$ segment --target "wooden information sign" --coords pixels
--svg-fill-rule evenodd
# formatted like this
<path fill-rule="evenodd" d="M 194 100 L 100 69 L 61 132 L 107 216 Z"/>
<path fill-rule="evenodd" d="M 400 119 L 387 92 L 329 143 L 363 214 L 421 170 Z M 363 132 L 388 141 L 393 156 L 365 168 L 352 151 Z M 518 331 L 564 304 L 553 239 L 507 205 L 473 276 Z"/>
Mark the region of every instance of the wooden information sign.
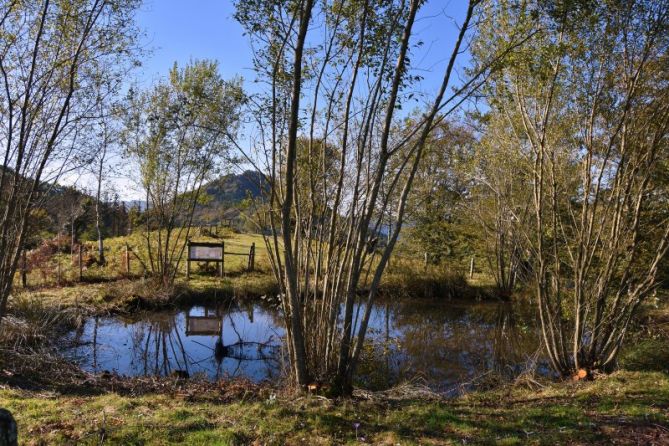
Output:
<path fill-rule="evenodd" d="M 191 261 L 215 262 L 219 264 L 219 273 L 222 278 L 224 271 L 224 255 L 225 253 L 224 242 L 217 243 L 213 242 L 190 242 L 189 240 L 187 247 L 188 252 L 187 265 L 187 278 L 190 278 Z"/>

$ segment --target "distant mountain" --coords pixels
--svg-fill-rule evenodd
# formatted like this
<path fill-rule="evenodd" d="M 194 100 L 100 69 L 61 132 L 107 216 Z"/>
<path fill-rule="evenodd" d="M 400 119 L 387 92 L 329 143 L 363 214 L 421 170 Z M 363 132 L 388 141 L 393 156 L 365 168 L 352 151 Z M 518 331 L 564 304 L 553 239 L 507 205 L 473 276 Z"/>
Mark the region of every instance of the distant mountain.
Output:
<path fill-rule="evenodd" d="M 223 219 L 228 217 L 232 209 L 236 209 L 241 205 L 242 201 L 248 198 L 256 198 L 262 195 L 263 190 L 268 191 L 267 184 L 262 174 L 255 171 L 248 170 L 239 175 L 233 174 L 225 175 L 203 186 L 203 191 L 206 195 L 207 202 L 196 207 L 193 221 L 197 224 L 206 224 L 219 223 Z"/>

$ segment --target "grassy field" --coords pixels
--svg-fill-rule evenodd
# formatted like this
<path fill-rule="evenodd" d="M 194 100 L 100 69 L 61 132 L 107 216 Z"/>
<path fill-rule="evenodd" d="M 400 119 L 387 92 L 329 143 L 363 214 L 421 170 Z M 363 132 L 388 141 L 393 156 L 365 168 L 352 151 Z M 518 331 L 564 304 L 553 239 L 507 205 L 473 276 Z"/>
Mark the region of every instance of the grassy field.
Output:
<path fill-rule="evenodd" d="M 83 282 L 91 282 L 115 279 L 127 275 L 125 260 L 126 245 L 130 248 L 130 276 L 142 276 L 145 272 L 144 264 L 148 266 L 148 254 L 143 233 L 135 232 L 127 236 L 105 239 L 105 248 L 106 266 L 99 266 L 93 262 L 86 262 L 89 257 L 94 260 L 97 256 L 97 242 L 83 242 L 84 253 Z M 50 287 L 58 285 L 58 270 L 60 270 L 61 285 L 77 283 L 79 278 L 78 249 L 71 255 L 68 248 L 64 248 L 64 252 L 35 261 L 27 275 L 27 284 L 32 287 Z M 226 230 L 221 230 L 218 235 L 212 236 L 207 229 L 202 234 L 195 228 L 191 240 L 195 242 L 224 242 L 226 253 L 248 254 L 252 244 L 256 245 L 256 269 L 262 272 L 269 272 L 270 267 L 263 237 L 258 234 L 241 234 Z M 225 271 L 227 276 L 235 276 L 246 270 L 248 256 L 228 255 L 225 258 Z M 192 262 L 193 277 L 213 277 L 213 275 L 200 269 L 205 265 Z M 179 266 L 178 275 L 179 280 L 184 280 L 186 273 L 185 251 Z M 183 239 L 179 240 L 173 236 L 172 243 L 183 243 Z M 20 287 L 20 277 L 17 273 L 15 284 Z"/>
<path fill-rule="evenodd" d="M 66 253 L 55 254 L 42 268 L 33 268 L 27 277 L 28 288 L 23 289 L 20 284 L 20 274 L 15 279 L 15 298 L 37 300 L 46 305 L 81 306 L 100 312 L 120 312 L 134 309 L 138 304 L 154 307 L 176 304 L 187 304 L 190 300 L 220 299 L 252 297 L 278 293 L 278 288 L 270 267 L 266 249 L 262 236 L 257 234 L 236 234 L 229 231 L 218 237 L 194 236 L 193 241 L 224 242 L 226 253 L 248 253 L 252 243 L 256 245 L 255 270 L 251 272 L 247 271 L 248 256 L 226 256 L 224 278 L 212 271 L 214 263 L 210 264 L 208 269 L 205 263 L 192 262 L 190 281 L 186 277 L 186 261 L 181 261 L 174 287 L 167 289 L 157 285 L 146 272 L 142 264 L 147 262 L 145 243 L 140 232 L 129 236 L 107 239 L 105 243 L 106 266 L 92 264 L 84 268 L 82 282 L 78 281 L 79 270 L 77 257 Z M 126 244 L 132 248 L 130 274 L 126 273 L 124 260 Z M 57 282 L 57 264 L 60 264 L 61 282 Z M 94 252 L 92 247 L 88 247 L 89 252 Z"/>
<path fill-rule="evenodd" d="M 253 243 L 256 248 L 255 271 L 247 272 L 247 257 L 236 255 L 226 256 L 224 277 L 220 277 L 215 273 L 214 264 L 192 262 L 190 280 L 186 280 L 186 262 L 182 260 L 173 289 L 165 289 L 152 282 L 144 266 L 148 258 L 142 233 L 137 232 L 128 236 L 113 238 L 105 240 L 106 266 L 99 266 L 91 261 L 83 270 L 83 281 L 79 281 L 78 256 L 62 252 L 42 262 L 42 267 L 34 266 L 27 276 L 28 288 L 23 290 L 20 283 L 20 273 L 15 277 L 15 294 L 61 305 L 87 305 L 103 312 L 133 309 L 138 303 L 150 307 L 156 307 L 168 304 L 186 304 L 193 300 L 255 297 L 278 294 L 279 289 L 272 273 L 264 240 L 260 234 L 242 234 L 225 231 L 212 238 L 207 230 L 201 236 L 196 229 L 193 241 L 224 242 L 226 253 L 247 253 Z M 433 266 L 425 267 L 419 259 L 399 258 L 393 261 L 382 278 L 381 293 L 389 297 L 454 298 L 494 298 L 494 288 L 489 279 L 480 274 L 472 280 L 467 280 L 461 272 L 444 267 Z M 126 246 L 131 247 L 130 275 L 125 270 L 125 259 Z M 94 244 L 88 242 L 84 251 L 91 257 L 95 254 Z M 60 268 L 60 285 L 57 279 Z"/>
<path fill-rule="evenodd" d="M 620 371 L 592 382 L 546 384 L 541 387 L 507 386 L 492 391 L 474 392 L 452 400 L 413 397 L 407 390 L 368 395 L 359 394 L 356 398 L 338 401 L 312 396 L 274 395 L 270 389 L 247 389 L 242 386 L 222 385 L 203 391 L 191 391 L 188 385 L 168 387 L 171 391 L 134 396 L 111 392 L 92 395 L 34 390 L 0 389 L 0 405 L 15 413 L 22 444 L 179 444 L 202 445 L 281 444 L 358 444 L 365 443 L 389 445 L 434 444 L 669 444 L 669 375 L 659 372 Z"/>

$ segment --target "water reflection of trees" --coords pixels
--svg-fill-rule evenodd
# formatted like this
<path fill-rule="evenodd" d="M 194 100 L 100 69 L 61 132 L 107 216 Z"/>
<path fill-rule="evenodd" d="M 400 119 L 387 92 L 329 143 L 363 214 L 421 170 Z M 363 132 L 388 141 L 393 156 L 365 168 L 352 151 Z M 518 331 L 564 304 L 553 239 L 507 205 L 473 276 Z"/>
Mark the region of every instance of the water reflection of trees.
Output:
<path fill-rule="evenodd" d="M 192 315 L 190 311 L 178 313 L 145 313 L 140 321 L 131 321 L 113 328 L 112 344 L 119 334 L 127 333 L 128 346 L 108 345 L 116 352 L 129 358 L 127 369 L 118 372 L 149 376 L 166 376 L 172 374 L 179 376 L 191 376 L 195 372 L 205 371 L 213 378 L 217 379 L 227 376 L 236 376 L 245 363 L 253 361 L 258 364 L 253 366 L 254 370 L 263 372 L 266 377 L 270 378 L 276 375 L 280 367 L 278 363 L 280 356 L 278 341 L 272 333 L 266 340 L 247 340 L 236 327 L 235 316 L 253 323 L 254 319 L 253 308 L 229 307 L 203 310 L 205 315 Z M 99 324 L 97 318 L 93 321 L 91 349 L 93 370 L 97 371 L 101 345 L 98 341 Z M 199 321 L 204 329 L 193 330 L 192 320 Z M 224 333 L 227 327 L 228 336 L 234 335 L 224 343 Z M 191 343 L 200 345 L 203 349 L 193 348 Z M 208 353 L 203 357 L 197 357 L 203 352 Z"/>
<path fill-rule="evenodd" d="M 177 326 L 177 316 L 172 314 L 157 314 L 149 320 L 132 325 L 130 333 L 131 337 L 131 367 L 145 376 L 152 375 L 160 375 L 167 376 L 174 370 L 180 370 L 187 374 L 191 373 L 189 365 L 193 362 L 184 346 L 182 336 Z"/>
<path fill-rule="evenodd" d="M 381 316 L 374 321 L 373 342 L 376 348 L 371 349 L 366 372 L 385 375 L 387 385 L 403 380 L 422 376 L 431 385 L 443 390 L 457 383 L 463 383 L 490 371 L 509 377 L 518 374 L 532 359 L 539 345 L 536 329 L 529 321 L 533 319 L 519 308 L 508 304 L 444 305 L 432 303 L 403 302 L 383 303 L 376 311 Z M 380 381 L 379 377 L 367 376 L 368 382 Z"/>
<path fill-rule="evenodd" d="M 507 304 L 445 304 L 430 302 L 413 301 L 383 302 L 376 306 L 370 324 L 369 341 L 364 353 L 365 360 L 360 366 L 360 384 L 370 388 L 383 388 L 403 380 L 420 377 L 439 390 L 445 390 L 491 371 L 509 377 L 519 373 L 540 346 L 531 310 Z M 141 320 L 133 320 L 98 323 L 97 319 L 89 321 L 86 337 L 94 349 L 81 352 L 91 354 L 93 369 L 109 367 L 110 351 L 118 358 L 119 372 L 137 375 L 168 375 L 177 370 L 190 374 L 205 372 L 213 379 L 242 375 L 257 379 L 274 379 L 281 376 L 285 353 L 280 350 L 283 344 L 276 313 L 273 309 L 250 304 L 244 307 L 230 306 L 211 309 L 199 308 L 190 312 L 170 313 L 147 313 L 140 316 Z M 191 321 L 201 319 L 200 331 Z M 99 327 L 105 327 L 102 335 L 97 334 Z M 120 339 L 128 344 L 120 346 Z"/>

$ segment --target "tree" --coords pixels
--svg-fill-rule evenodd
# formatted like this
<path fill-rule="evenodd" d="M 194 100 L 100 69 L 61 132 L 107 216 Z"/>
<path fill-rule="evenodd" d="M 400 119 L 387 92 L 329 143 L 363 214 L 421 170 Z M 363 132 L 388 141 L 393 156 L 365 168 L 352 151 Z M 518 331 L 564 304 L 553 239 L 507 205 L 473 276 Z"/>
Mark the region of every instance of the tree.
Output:
<path fill-rule="evenodd" d="M 507 295 L 513 291 L 520 279 L 526 284 L 529 279 L 530 271 L 525 234 L 531 221 L 531 186 L 528 172 L 531 166 L 525 156 L 517 151 L 517 139 L 504 114 L 488 114 L 480 119 L 485 129 L 480 139 L 475 146 L 474 163 L 471 172 L 473 185 L 471 189 L 472 195 L 468 203 L 480 230 L 481 249 L 493 274 L 498 291 Z M 494 95 L 486 88 L 488 94 Z"/>
<path fill-rule="evenodd" d="M 565 376 L 582 369 L 608 371 L 614 364 L 629 325 L 639 306 L 657 285 L 658 266 L 668 252 L 669 226 L 665 210 L 658 213 L 650 198 L 662 192 L 661 183 L 655 180 L 661 160 L 666 158 L 669 130 L 669 98 L 667 94 L 667 50 L 669 42 L 669 1 L 638 1 L 622 2 L 498 2 L 495 30 L 501 34 L 483 36 L 475 51 L 483 55 L 499 41 L 523 28 L 536 27 L 538 31 L 534 44 L 515 53 L 512 62 L 492 80 L 491 115 L 506 121 L 515 140 L 516 156 L 524 158 L 525 180 L 531 194 L 531 224 L 525 233 L 533 265 L 535 289 L 545 348 L 554 369 Z"/>
<path fill-rule="evenodd" d="M 102 201 L 102 196 L 104 180 L 111 166 L 109 161 L 114 152 L 114 143 L 118 138 L 118 132 L 114 125 L 115 117 L 112 109 L 120 105 L 114 104 L 107 104 L 101 103 L 100 110 L 100 117 L 94 137 L 92 140 L 94 156 L 91 161 L 90 165 L 95 181 L 95 205 L 94 209 L 95 215 L 95 228 L 97 237 L 98 253 L 98 265 L 106 265 L 104 249 L 104 205 Z"/>
<path fill-rule="evenodd" d="M 194 61 L 181 70 L 175 63 L 167 80 L 159 83 L 148 91 L 130 95 L 128 112 L 125 117 L 124 139 L 128 156 L 137 163 L 140 173 L 140 182 L 146 194 L 147 208 L 144 215 L 147 262 L 152 274 L 160 278 L 162 285 L 168 287 L 173 283 L 189 236 L 195 207 L 202 196 L 201 186 L 213 175 L 228 152 L 228 140 L 234 136 L 238 122 L 239 108 L 244 100 L 239 80 L 224 81 L 218 73 L 218 63 L 210 61 Z"/>
<path fill-rule="evenodd" d="M 274 273 L 280 285 L 293 380 L 298 387 L 307 385 L 313 378 L 331 382 L 336 392 L 349 394 L 381 278 L 404 221 L 408 197 L 428 138 L 435 126 L 453 112 L 482 82 L 506 49 L 473 69 L 469 78 L 447 95 L 455 61 L 475 23 L 472 18 L 480 1 L 470 2 L 438 90 L 417 119 L 409 125 L 403 121 L 398 110 L 411 100 L 409 90 L 420 79 L 411 69 L 411 49 L 414 43 L 414 22 L 423 1 L 368 0 L 351 2 L 275 1 L 238 1 L 236 16 L 252 38 L 257 76 L 267 87 L 266 92 L 250 98 L 257 129 L 253 150 L 246 157 L 267 175 L 270 189 L 266 219 L 272 233 L 265 238 Z M 377 250 L 379 230 L 391 218 L 387 244 Z M 333 179 L 326 148 L 331 146 L 338 155 Z M 304 142 L 310 162 L 299 163 L 300 147 Z M 295 190 L 306 184 L 307 194 Z"/>
<path fill-rule="evenodd" d="M 93 115 L 99 96 L 95 94 L 97 80 L 104 73 L 115 73 L 120 76 L 127 66 L 126 62 L 132 58 L 136 32 L 132 18 L 139 0 L 47 0 L 26 2 L 14 0 L 4 0 L 0 6 L 0 136 L 2 164 L 0 170 L 0 319 L 4 315 L 20 253 L 25 242 L 31 212 L 45 195 L 47 182 L 54 182 L 68 166 L 72 153 L 77 150 L 79 137 Z"/>
<path fill-rule="evenodd" d="M 98 263 L 101 265 L 105 265 L 106 261 L 104 251 L 104 239 L 102 229 L 102 209 L 101 197 L 105 164 L 107 160 L 108 145 L 110 140 L 107 127 L 103 124 L 102 146 L 97 159 L 96 180 L 95 207 L 95 222 L 98 244 Z"/>
<path fill-rule="evenodd" d="M 429 262 L 436 264 L 446 262 L 464 264 L 475 251 L 475 239 L 466 205 L 470 198 L 470 189 L 473 183 L 470 169 L 473 162 L 476 139 L 473 131 L 465 126 L 443 120 L 432 132 L 426 144 L 423 160 L 417 172 L 416 184 L 409 199 L 407 216 L 413 223 L 405 239 L 410 248 L 419 250 L 413 253 L 418 256 L 426 255 Z"/>
<path fill-rule="evenodd" d="M 74 254 L 74 247 L 77 241 L 77 227 L 80 218 L 84 216 L 90 203 L 89 197 L 75 187 L 64 187 L 59 195 L 58 199 L 59 205 L 57 209 L 58 231 L 59 236 L 69 230 L 70 238 L 70 253 Z"/>

